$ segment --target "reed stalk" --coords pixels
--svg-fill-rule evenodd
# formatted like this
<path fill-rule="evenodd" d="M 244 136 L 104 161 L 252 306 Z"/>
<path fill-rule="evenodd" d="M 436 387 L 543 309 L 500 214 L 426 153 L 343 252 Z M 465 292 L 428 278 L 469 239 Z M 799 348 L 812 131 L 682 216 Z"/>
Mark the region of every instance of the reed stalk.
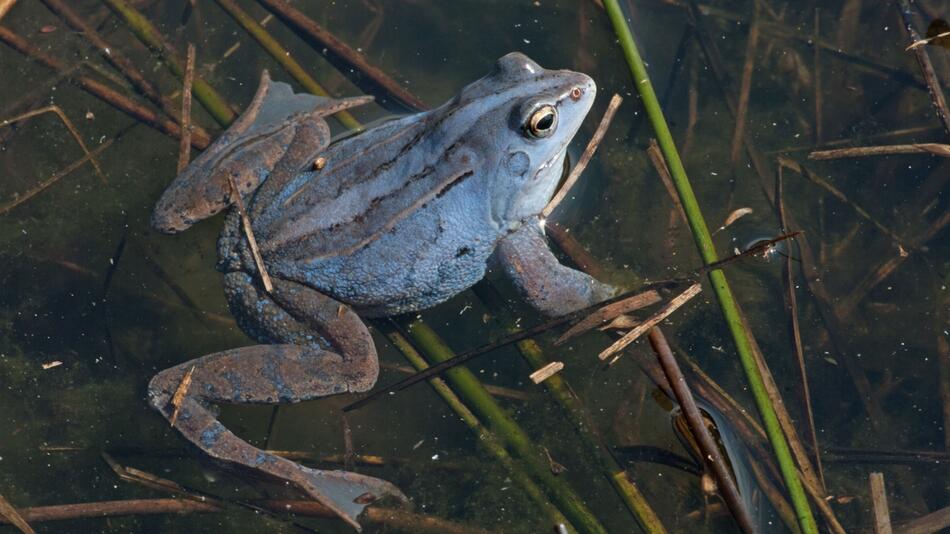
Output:
<path fill-rule="evenodd" d="M 179 79 L 183 78 L 185 69 L 178 59 L 178 54 L 146 17 L 125 0 L 102 0 L 108 7 L 120 17 L 139 40 L 151 50 L 159 55 L 170 70 Z M 193 93 L 195 97 L 216 121 L 222 126 L 228 126 L 236 116 L 228 102 L 204 80 L 196 76 L 193 82 Z"/>
<path fill-rule="evenodd" d="M 311 76 L 307 72 L 279 42 L 271 36 L 269 32 L 232 0 L 217 0 L 218 5 L 223 9 L 276 61 L 308 92 L 317 96 L 330 97 L 329 93 Z M 340 111 L 334 115 L 344 127 L 350 130 L 362 130 L 362 125 L 348 111 Z"/>
<path fill-rule="evenodd" d="M 500 440 L 482 424 L 471 410 L 464 404 L 443 379 L 433 378 L 428 381 L 435 391 L 472 431 L 489 454 L 505 468 L 515 482 L 524 490 L 527 495 L 547 516 L 555 524 L 568 522 L 559 509 L 551 504 L 542 491 L 521 466 L 515 462 Z M 382 324 L 377 324 L 393 344 L 416 369 L 420 371 L 427 369 L 429 365 L 412 344 L 399 332 Z"/>
<path fill-rule="evenodd" d="M 575 527 L 581 532 L 606 533 L 606 529 L 565 481 L 555 476 L 541 456 L 538 448 L 510 415 L 498 405 L 471 371 L 463 367 L 457 367 L 446 371 L 445 377 L 458 395 L 466 404 L 506 445 L 516 458 L 521 460 L 532 476 L 544 486 L 552 499 Z M 416 346 L 433 361 L 438 362 L 454 357 L 454 353 L 430 326 L 419 320 L 401 319 L 396 321 Z"/>
<path fill-rule="evenodd" d="M 626 470 L 620 466 L 608 450 L 582 401 L 576 396 L 566 379 L 559 375 L 554 375 L 544 380 L 544 385 L 549 395 L 558 403 L 579 436 L 588 456 L 592 459 L 611 484 L 618 496 L 643 529 L 647 534 L 665 534 L 667 530 L 638 487 L 627 475 Z M 477 285 L 474 289 L 476 294 L 496 316 L 498 320 L 507 326 L 513 325 L 513 318 L 502 298 L 494 290 Z M 536 370 L 548 365 L 549 361 L 540 346 L 532 339 L 526 339 L 516 343 L 520 353 L 532 369 Z"/>
<path fill-rule="evenodd" d="M 722 270 L 713 268 L 707 273 L 714 292 L 735 344 L 737 352 L 789 494 L 802 532 L 806 534 L 817 534 L 817 527 L 791 455 L 788 443 L 780 427 L 775 410 L 768 399 L 763 379 L 755 362 L 750 339 L 751 333 L 744 329 L 738 304 Z M 718 259 L 711 236 L 677 151 L 668 126 L 635 42 L 633 34 L 616 0 L 603 0 L 606 10 L 622 49 L 648 117 L 653 127 L 665 160 L 670 169 L 677 193 L 683 205 L 694 240 L 706 265 L 715 263 Z"/>

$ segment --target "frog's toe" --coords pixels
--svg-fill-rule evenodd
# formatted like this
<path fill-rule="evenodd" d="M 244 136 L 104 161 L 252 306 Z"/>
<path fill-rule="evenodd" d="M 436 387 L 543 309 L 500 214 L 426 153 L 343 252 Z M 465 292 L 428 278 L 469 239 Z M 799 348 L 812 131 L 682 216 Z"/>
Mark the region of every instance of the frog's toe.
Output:
<path fill-rule="evenodd" d="M 300 466 L 300 473 L 307 482 L 299 484 L 301 489 L 322 504 L 332 509 L 354 527 L 359 527 L 355 520 L 367 506 L 379 500 L 390 497 L 405 503 L 409 500 L 395 485 L 380 479 L 356 473 L 336 470 L 332 471 L 318 470 Z"/>

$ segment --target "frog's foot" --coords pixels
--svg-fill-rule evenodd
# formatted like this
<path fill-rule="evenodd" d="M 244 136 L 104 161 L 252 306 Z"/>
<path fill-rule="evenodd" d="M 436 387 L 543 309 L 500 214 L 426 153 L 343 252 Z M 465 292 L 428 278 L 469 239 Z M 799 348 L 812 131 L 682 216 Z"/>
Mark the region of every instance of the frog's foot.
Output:
<path fill-rule="evenodd" d="M 502 239 L 496 249 L 496 257 L 523 297 L 535 308 L 548 316 L 561 316 L 583 309 L 620 294 L 622 289 L 601 282 L 586 274 L 560 264 L 549 248 L 536 220 L 531 220 L 522 225 L 518 230 Z"/>
<path fill-rule="evenodd" d="M 239 438 L 218 422 L 208 406 L 214 403 L 281 403 L 296 402 L 362 388 L 364 379 L 354 375 L 341 355 L 316 348 L 293 345 L 258 345 L 212 354 L 163 371 L 154 377 L 149 386 L 150 401 L 191 442 L 213 458 L 237 464 L 289 482 L 336 513 L 355 528 L 360 529 L 355 519 L 369 503 L 389 495 L 405 501 L 405 496 L 393 485 L 382 480 L 352 473 L 312 470 L 259 449 Z M 188 388 L 177 407 L 173 405 L 172 399 L 180 387 Z M 193 368 L 190 385 L 182 386 L 183 377 Z"/>

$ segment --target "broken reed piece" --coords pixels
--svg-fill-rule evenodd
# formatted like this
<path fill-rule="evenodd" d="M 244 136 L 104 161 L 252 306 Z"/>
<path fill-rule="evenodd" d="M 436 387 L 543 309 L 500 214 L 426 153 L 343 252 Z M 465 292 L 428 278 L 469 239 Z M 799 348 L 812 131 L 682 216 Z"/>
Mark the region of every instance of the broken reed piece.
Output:
<path fill-rule="evenodd" d="M 873 517 L 873 534 L 892 534 L 892 529 L 885 488 L 883 474 L 879 472 L 871 472 L 868 478 Z"/>
<path fill-rule="evenodd" d="M 273 289 L 273 284 L 268 274 L 258 246 L 254 236 L 251 222 L 246 212 L 245 207 L 240 192 L 235 183 L 232 176 L 228 175 L 228 180 L 231 187 L 234 198 L 234 203 L 238 210 L 242 223 L 257 269 L 260 274 L 263 285 L 267 293 L 272 293 Z"/>
<path fill-rule="evenodd" d="M 539 384 L 562 370 L 565 366 L 563 362 L 557 361 L 553 361 L 530 374 L 529 377 L 534 384 Z"/>
<path fill-rule="evenodd" d="M 827 160 L 843 158 L 862 157 L 901 154 L 927 154 L 944 157 L 950 157 L 950 145 L 938 143 L 914 143 L 912 144 L 888 145 L 846 148 L 814 151 L 808 154 L 808 160 Z"/>
<path fill-rule="evenodd" d="M 561 345 L 568 340 L 592 329 L 605 325 L 609 325 L 614 320 L 628 313 L 651 305 L 659 302 L 663 299 L 656 290 L 648 290 L 625 299 L 605 306 L 597 310 L 571 327 L 554 342 L 555 346 Z"/>
<path fill-rule="evenodd" d="M 191 383 L 196 366 L 192 365 L 182 378 L 171 400 L 171 403 L 174 408 L 173 412 L 169 420 L 170 426 L 174 427 L 178 417 L 181 405 L 187 393 Z"/>
<path fill-rule="evenodd" d="M 0 495 L 0 517 L 3 517 L 8 522 L 25 534 L 35 534 L 35 532 L 26 520 L 21 514 L 7 499 Z"/>
<path fill-rule="evenodd" d="M 594 153 L 603 139 L 617 110 L 623 99 L 618 94 L 614 94 L 611 99 L 605 112 L 596 130 L 578 161 L 561 187 L 555 195 L 541 212 L 541 218 L 546 219 L 566 197 L 570 190 L 576 183 L 590 161 Z"/>
<path fill-rule="evenodd" d="M 629 332 L 607 348 L 598 355 L 599 360 L 605 360 L 623 349 L 665 319 L 680 307 L 701 292 L 701 284 L 697 281 L 684 291 L 672 299 L 656 313 Z M 618 356 L 609 363 L 612 364 L 620 357 Z"/>
<path fill-rule="evenodd" d="M 179 157 L 177 169 L 179 175 L 187 166 L 190 159 L 192 99 L 192 90 L 196 57 L 196 51 L 194 45 L 189 43 L 187 47 L 186 62 L 183 78 L 182 93 L 181 116 L 181 134 L 179 148 Z"/>

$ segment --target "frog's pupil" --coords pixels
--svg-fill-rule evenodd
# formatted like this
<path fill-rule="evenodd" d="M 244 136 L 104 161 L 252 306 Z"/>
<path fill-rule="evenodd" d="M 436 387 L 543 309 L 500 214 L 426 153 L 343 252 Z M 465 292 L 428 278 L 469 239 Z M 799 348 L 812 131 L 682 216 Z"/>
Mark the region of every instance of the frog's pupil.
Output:
<path fill-rule="evenodd" d="M 539 120 L 536 125 L 537 129 L 542 130 L 546 130 L 550 128 L 553 124 L 554 119 L 552 113 L 548 113 Z"/>

